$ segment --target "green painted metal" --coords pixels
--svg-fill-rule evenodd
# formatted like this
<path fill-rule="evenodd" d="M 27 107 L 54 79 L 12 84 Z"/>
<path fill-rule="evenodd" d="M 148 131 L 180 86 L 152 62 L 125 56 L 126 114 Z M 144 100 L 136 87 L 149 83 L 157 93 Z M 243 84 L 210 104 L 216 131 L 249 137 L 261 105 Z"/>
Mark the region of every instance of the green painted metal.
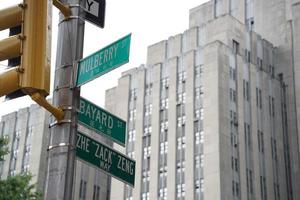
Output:
<path fill-rule="evenodd" d="M 108 137 L 123 146 L 125 146 L 126 132 L 126 122 L 123 120 L 110 113 L 99 107 L 87 100 L 81 97 L 80 96 L 80 100 L 78 114 L 78 121 L 79 123 L 88 127 L 92 129 L 96 132 Z"/>
<path fill-rule="evenodd" d="M 105 145 L 100 143 L 93 139 L 79 132 L 77 133 L 76 152 L 76 156 L 82 160 L 90 164 L 124 182 L 134 187 L 135 173 L 135 161 Z"/>
<path fill-rule="evenodd" d="M 76 86 L 78 87 L 104 74 L 128 62 L 129 62 L 130 43 L 131 39 L 131 33 L 104 48 L 83 59 L 79 61 L 77 76 Z"/>

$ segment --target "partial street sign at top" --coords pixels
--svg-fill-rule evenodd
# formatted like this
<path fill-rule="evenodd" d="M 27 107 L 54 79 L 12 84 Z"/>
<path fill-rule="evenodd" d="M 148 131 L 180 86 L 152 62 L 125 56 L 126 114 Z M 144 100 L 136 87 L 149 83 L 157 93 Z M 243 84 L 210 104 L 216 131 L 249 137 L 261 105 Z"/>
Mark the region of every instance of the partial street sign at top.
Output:
<path fill-rule="evenodd" d="M 85 13 L 85 19 L 99 27 L 104 28 L 105 18 L 105 7 L 106 3 L 105 0 L 85 0 L 85 9 L 84 7 Z"/>
<path fill-rule="evenodd" d="M 130 43 L 131 39 L 131 34 L 126 36 L 107 46 L 106 47 L 79 61 L 79 65 L 78 65 L 76 85 L 78 87 L 104 74 L 128 62 L 129 60 Z"/>

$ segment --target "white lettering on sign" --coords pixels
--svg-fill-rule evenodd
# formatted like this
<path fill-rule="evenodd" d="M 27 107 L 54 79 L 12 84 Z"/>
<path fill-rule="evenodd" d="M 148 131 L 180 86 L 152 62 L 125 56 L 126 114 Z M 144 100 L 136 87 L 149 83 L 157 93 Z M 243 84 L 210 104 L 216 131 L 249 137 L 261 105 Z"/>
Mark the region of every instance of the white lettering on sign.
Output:
<path fill-rule="evenodd" d="M 82 136 L 78 134 L 76 147 L 81 149 L 89 153 L 89 150 L 88 150 L 90 139 L 85 137 L 82 137 Z"/>
<path fill-rule="evenodd" d="M 109 164 L 104 162 L 105 161 L 100 161 L 100 168 L 101 168 L 106 171 L 110 171 L 111 164 L 110 166 Z"/>
<path fill-rule="evenodd" d="M 80 101 L 80 106 L 79 111 L 82 115 L 83 114 L 89 118 L 89 119 L 97 122 L 104 126 L 109 127 L 107 128 L 112 129 L 114 124 L 113 125 L 113 120 L 112 116 L 108 115 L 104 112 L 100 112 L 102 111 L 96 108 L 98 107 L 96 107 L 91 104 L 87 104 L 83 101 Z"/>
<path fill-rule="evenodd" d="M 133 175 L 134 170 L 133 168 L 133 164 L 135 164 L 131 161 L 119 155 L 118 156 L 118 163 L 117 167 L 123 171 L 131 175 Z"/>
<path fill-rule="evenodd" d="M 96 55 L 90 56 L 92 57 L 87 58 L 82 62 L 80 64 L 80 74 L 84 74 L 89 72 L 101 65 L 107 63 L 116 58 L 117 54 L 118 47 L 119 45 L 117 44 L 115 44 L 102 51 L 97 52 Z"/>
<path fill-rule="evenodd" d="M 97 18 L 99 14 L 99 3 L 97 1 L 91 0 L 86 0 L 85 6 L 85 10 L 89 13 L 96 16 Z"/>
<path fill-rule="evenodd" d="M 99 145 L 100 144 L 94 143 L 97 147 L 96 149 L 95 156 L 96 157 L 104 161 L 110 165 L 112 164 L 112 156 L 113 152 L 107 148 L 104 147 Z"/>

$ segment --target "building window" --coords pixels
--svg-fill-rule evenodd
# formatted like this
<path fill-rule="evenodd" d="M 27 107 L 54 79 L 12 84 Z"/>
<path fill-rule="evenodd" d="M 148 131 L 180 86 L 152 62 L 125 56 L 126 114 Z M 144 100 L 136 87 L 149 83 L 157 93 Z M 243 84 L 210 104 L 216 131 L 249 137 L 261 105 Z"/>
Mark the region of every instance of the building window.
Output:
<path fill-rule="evenodd" d="M 83 180 L 80 181 L 79 197 L 80 200 L 85 200 L 86 198 L 86 192 L 87 186 L 87 182 Z"/>
<path fill-rule="evenodd" d="M 22 171 L 24 172 L 28 171 L 29 167 L 30 154 L 31 150 L 31 145 L 26 145 L 25 148 L 23 159 L 22 167 Z"/>
<path fill-rule="evenodd" d="M 186 103 L 186 93 L 178 93 L 177 98 L 177 104 Z"/>
<path fill-rule="evenodd" d="M 272 115 L 274 118 L 275 114 L 275 107 L 274 98 L 272 96 Z"/>
<path fill-rule="evenodd" d="M 132 109 L 134 110 L 130 110 L 129 113 L 129 121 L 135 121 L 136 119 L 136 109 Z"/>
<path fill-rule="evenodd" d="M 132 89 L 130 92 L 130 101 L 135 101 L 137 98 L 137 89 L 135 88 L 136 89 Z"/>
<path fill-rule="evenodd" d="M 236 196 L 239 197 L 239 195 L 240 191 L 238 182 L 236 182 L 236 187 L 235 185 L 236 192 Z"/>
<path fill-rule="evenodd" d="M 161 85 L 163 89 L 168 89 L 169 85 L 169 78 L 168 77 L 161 80 Z"/>
<path fill-rule="evenodd" d="M 261 195 L 261 199 L 263 200 L 267 200 L 267 191 L 266 188 L 267 190 L 266 185 L 266 178 L 264 176 L 260 176 L 260 183 Z"/>
<path fill-rule="evenodd" d="M 32 137 L 34 132 L 34 128 L 35 127 L 31 126 L 28 128 L 28 132 L 26 138 L 26 145 L 30 145 L 32 142 Z"/>
<path fill-rule="evenodd" d="M 234 54 L 238 54 L 239 52 L 239 43 L 237 41 L 233 40 L 233 52 Z"/>
<path fill-rule="evenodd" d="M 147 104 L 145 107 L 145 116 L 151 115 L 152 113 L 152 104 Z"/>
<path fill-rule="evenodd" d="M 167 141 L 160 143 L 160 154 L 162 155 L 163 154 L 167 154 L 168 152 L 168 141 Z"/>
<path fill-rule="evenodd" d="M 202 177 L 200 180 L 200 191 L 203 192 L 204 190 L 204 179 Z"/>
<path fill-rule="evenodd" d="M 170 108 L 169 107 L 169 99 L 167 98 L 163 99 L 162 99 L 160 103 L 160 107 L 162 110 Z"/>
<path fill-rule="evenodd" d="M 236 70 L 234 68 L 230 67 L 229 66 L 230 72 L 229 76 L 230 74 L 230 79 L 235 80 L 236 80 Z"/>
<path fill-rule="evenodd" d="M 99 199 L 100 195 L 100 186 L 96 185 L 94 185 L 93 196 L 93 200 L 101 200 Z"/>
<path fill-rule="evenodd" d="M 202 77 L 203 75 L 203 65 L 199 65 L 195 67 L 195 77 L 198 78 Z"/>
<path fill-rule="evenodd" d="M 263 132 L 262 132 L 258 130 L 258 134 L 257 132 L 258 136 L 258 144 L 259 152 L 264 153 L 264 136 Z"/>
<path fill-rule="evenodd" d="M 145 96 L 150 96 L 152 93 L 152 83 L 148 84 L 146 84 L 145 92 Z"/>
<path fill-rule="evenodd" d="M 230 101 L 234 102 L 235 104 L 236 100 L 236 91 L 234 89 L 230 88 Z"/>
<path fill-rule="evenodd" d="M 238 4 L 239 0 L 230 0 L 230 13 L 233 17 L 237 17 L 238 8 Z"/>
<path fill-rule="evenodd" d="M 181 71 L 183 72 L 178 73 L 178 82 L 180 83 L 184 83 L 186 79 L 186 72 L 185 71 Z"/>
<path fill-rule="evenodd" d="M 144 137 L 146 135 L 148 135 L 152 133 L 152 127 L 150 126 L 146 126 L 144 129 L 144 135 L 143 133 Z"/>
<path fill-rule="evenodd" d="M 250 63 L 251 59 L 251 52 L 249 50 L 245 49 L 245 58 L 246 62 Z"/>
<path fill-rule="evenodd" d="M 222 14 L 221 10 L 222 11 L 223 4 L 223 0 L 215 0 L 215 17 L 217 17 L 221 15 Z"/>
<path fill-rule="evenodd" d="M 261 110 L 262 108 L 262 93 L 261 89 L 257 88 L 256 89 L 256 102 L 257 108 L 258 106 Z"/>

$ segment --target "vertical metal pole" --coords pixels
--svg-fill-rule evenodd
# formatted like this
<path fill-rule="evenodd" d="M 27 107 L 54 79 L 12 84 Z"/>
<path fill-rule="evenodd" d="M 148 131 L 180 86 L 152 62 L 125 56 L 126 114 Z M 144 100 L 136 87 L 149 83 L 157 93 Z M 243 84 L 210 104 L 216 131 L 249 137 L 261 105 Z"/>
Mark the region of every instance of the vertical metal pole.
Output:
<path fill-rule="evenodd" d="M 60 18 L 58 30 L 57 52 L 55 72 L 53 99 L 53 105 L 60 106 L 65 111 L 66 115 L 63 121 L 59 124 L 55 123 L 55 118 L 52 118 L 53 123 L 50 124 L 50 139 L 48 151 L 47 172 L 44 194 L 44 199 L 51 200 L 70 200 L 74 199 L 73 182 L 75 180 L 76 150 L 76 143 L 77 123 L 76 110 L 79 101 L 80 91 L 78 88 L 72 89 L 72 85 L 74 68 L 73 62 L 82 58 L 84 33 L 84 21 L 82 17 L 83 11 L 79 5 L 84 3 L 84 1 L 78 0 L 61 0 L 62 3 L 71 5 L 72 15 L 68 20 L 64 20 L 64 16 L 60 13 Z"/>

